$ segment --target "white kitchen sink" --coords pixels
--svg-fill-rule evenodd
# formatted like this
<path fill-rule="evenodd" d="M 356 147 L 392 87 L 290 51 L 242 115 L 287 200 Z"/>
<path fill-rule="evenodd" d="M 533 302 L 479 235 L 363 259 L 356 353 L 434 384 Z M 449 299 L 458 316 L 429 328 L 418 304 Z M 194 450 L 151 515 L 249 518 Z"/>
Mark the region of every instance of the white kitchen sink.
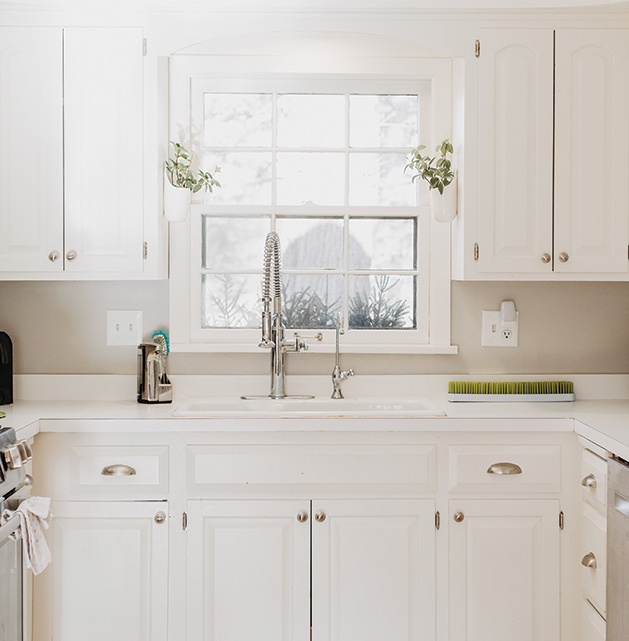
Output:
<path fill-rule="evenodd" d="M 332 399 L 326 398 L 302 399 L 266 399 L 205 398 L 189 399 L 176 406 L 172 416 L 179 417 L 310 417 L 428 417 L 445 416 L 446 412 L 433 402 L 423 398 L 369 398 Z"/>

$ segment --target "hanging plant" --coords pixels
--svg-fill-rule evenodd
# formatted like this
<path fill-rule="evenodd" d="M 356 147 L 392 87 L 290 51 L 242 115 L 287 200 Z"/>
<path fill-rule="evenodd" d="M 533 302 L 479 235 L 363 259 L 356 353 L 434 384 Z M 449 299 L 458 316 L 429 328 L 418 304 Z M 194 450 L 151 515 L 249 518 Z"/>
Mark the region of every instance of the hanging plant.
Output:
<path fill-rule="evenodd" d="M 453 146 L 449 139 L 445 139 L 435 150 L 439 155 L 432 157 L 421 153 L 427 146 L 421 145 L 411 150 L 409 161 L 405 168 L 405 172 L 410 169 L 417 172 L 411 179 L 414 183 L 417 179 L 425 180 L 429 185 L 430 190 L 437 189 L 442 195 L 445 187 L 453 182 L 455 175 L 451 161 L 446 154 L 452 154 L 454 150 Z"/>
<path fill-rule="evenodd" d="M 200 170 L 194 172 L 191 167 L 193 154 L 180 144 L 176 142 L 171 141 L 174 151 L 174 155 L 164 162 L 164 167 L 170 184 L 176 187 L 189 189 L 192 193 L 196 193 L 203 189 L 211 193 L 215 187 L 221 186 L 211 173 Z M 214 173 L 220 173 L 220 167 L 216 166 Z"/>

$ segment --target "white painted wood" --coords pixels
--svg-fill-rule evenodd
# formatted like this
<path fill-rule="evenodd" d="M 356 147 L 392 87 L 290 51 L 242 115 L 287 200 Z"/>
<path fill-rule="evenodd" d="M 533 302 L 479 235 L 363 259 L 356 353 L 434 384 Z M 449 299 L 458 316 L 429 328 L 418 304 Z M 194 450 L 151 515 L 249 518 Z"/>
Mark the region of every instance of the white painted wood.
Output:
<path fill-rule="evenodd" d="M 584 599 L 582 609 L 582 641 L 605 641 L 606 637 L 606 622 L 597 610 L 586 600 Z"/>
<path fill-rule="evenodd" d="M 48 534 L 53 560 L 51 566 L 35 580 L 35 602 L 34 641 L 48 641 L 52 639 L 67 641 L 166 641 L 168 586 L 168 523 L 156 524 L 153 517 L 161 510 L 168 514 L 168 502 L 73 502 L 59 501 L 52 504 L 54 520 Z"/>
<path fill-rule="evenodd" d="M 325 513 L 325 521 L 312 523 L 312 595 L 313 641 L 381 641 L 385 639 L 400 641 L 431 641 L 435 639 L 435 533 L 433 500 L 327 500 L 313 501 L 312 514 Z"/>
<path fill-rule="evenodd" d="M 605 514 L 607 503 L 607 461 L 585 448 L 583 452 L 581 470 L 581 480 L 591 475 L 595 478 L 595 487 L 581 485 L 583 499 Z"/>
<path fill-rule="evenodd" d="M 449 507 L 450 549 L 449 569 L 450 585 L 450 641 L 560 641 L 560 597 L 559 502 L 555 500 L 451 500 Z M 456 512 L 464 513 L 464 521 L 457 523 L 452 519 Z"/>
<path fill-rule="evenodd" d="M 69 28 L 64 31 L 65 164 L 65 252 L 74 251 L 78 254 L 73 261 L 64 260 L 67 272 L 141 272 L 143 267 L 143 139 L 142 130 L 143 82 L 142 28 Z"/>
<path fill-rule="evenodd" d="M 187 557 L 187 641 L 308 641 L 310 634 L 310 613 L 309 602 L 310 580 L 310 500 L 289 500 L 261 501 L 188 501 Z M 296 519 L 299 512 L 308 514 L 308 520 L 302 523 Z"/>
<path fill-rule="evenodd" d="M 0 35 L 0 272 L 60 272 L 63 268 L 63 201 L 62 32 L 60 28 L 1 27 Z M 58 251 L 59 258 L 53 263 L 48 258 L 49 252 Z"/>
<path fill-rule="evenodd" d="M 478 152 L 479 180 L 478 240 L 480 251 L 478 266 L 479 272 L 520 272 L 544 273 L 552 271 L 552 263 L 542 263 L 541 258 L 544 253 L 552 254 L 552 163 L 553 141 L 553 32 L 549 29 L 487 29 L 480 31 L 481 55 L 479 59 L 479 147 Z"/>
<path fill-rule="evenodd" d="M 597 568 L 590 568 L 579 565 L 584 594 L 604 617 L 606 613 L 606 572 L 607 554 L 606 519 L 604 515 L 585 502 L 582 506 L 582 529 L 581 554 L 579 561 L 585 554 L 592 553 L 596 558 Z"/>
<path fill-rule="evenodd" d="M 462 493 L 491 492 L 492 494 L 546 492 L 558 492 L 560 488 L 561 470 L 561 448 L 556 445 L 457 445 L 449 446 L 449 487 L 451 492 Z M 514 475 L 500 475 L 488 473 L 488 469 L 494 464 L 504 462 L 512 463 L 521 467 L 522 473 Z"/>
<path fill-rule="evenodd" d="M 621 29 L 573 29 L 556 31 L 555 207 L 555 272 L 627 272 L 627 250 L 629 235 L 629 193 L 627 189 L 627 177 L 629 173 L 629 82 L 629 31 Z M 563 264 L 557 258 L 563 251 L 569 255 L 569 260 Z"/>

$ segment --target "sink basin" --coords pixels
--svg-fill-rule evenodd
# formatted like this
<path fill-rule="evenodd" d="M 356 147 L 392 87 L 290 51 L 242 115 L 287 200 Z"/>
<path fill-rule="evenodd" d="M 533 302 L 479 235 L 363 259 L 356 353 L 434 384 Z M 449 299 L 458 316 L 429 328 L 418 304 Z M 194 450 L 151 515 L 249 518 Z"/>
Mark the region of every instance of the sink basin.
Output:
<path fill-rule="evenodd" d="M 184 401 L 175 408 L 172 416 L 179 417 L 309 417 L 424 417 L 446 416 L 445 411 L 427 399 L 419 398 L 371 398 L 332 399 L 326 398 L 302 399 L 260 399 L 250 400 L 223 398 L 211 398 L 191 399 Z"/>

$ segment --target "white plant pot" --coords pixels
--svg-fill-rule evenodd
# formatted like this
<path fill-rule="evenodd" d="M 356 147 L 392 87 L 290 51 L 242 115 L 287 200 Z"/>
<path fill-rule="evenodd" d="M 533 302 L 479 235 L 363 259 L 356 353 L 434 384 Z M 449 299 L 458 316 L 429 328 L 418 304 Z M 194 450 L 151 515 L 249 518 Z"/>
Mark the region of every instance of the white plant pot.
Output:
<path fill-rule="evenodd" d="M 449 223 L 457 216 L 457 175 L 455 172 L 455 176 L 452 182 L 444 188 L 444 193 L 442 194 L 436 189 L 430 189 L 431 211 L 434 219 L 439 222 Z"/>
<path fill-rule="evenodd" d="M 164 192 L 163 207 L 165 217 L 171 222 L 182 222 L 186 220 L 188 216 L 190 208 L 190 190 L 187 188 L 173 186 L 165 173 L 164 178 Z"/>

